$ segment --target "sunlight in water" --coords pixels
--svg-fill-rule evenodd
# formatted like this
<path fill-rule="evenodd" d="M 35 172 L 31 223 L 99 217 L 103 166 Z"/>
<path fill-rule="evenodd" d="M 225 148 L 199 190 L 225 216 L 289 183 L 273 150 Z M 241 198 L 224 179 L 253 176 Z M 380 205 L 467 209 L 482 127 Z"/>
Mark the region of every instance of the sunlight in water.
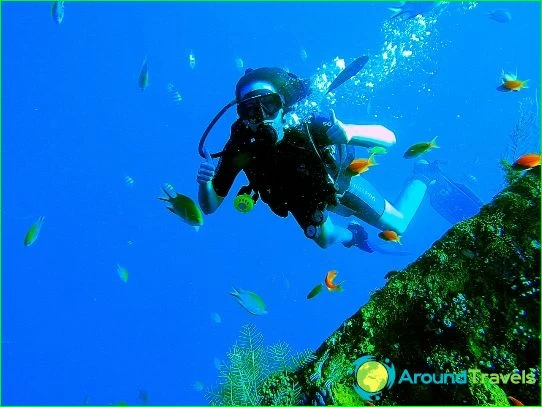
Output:
<path fill-rule="evenodd" d="M 370 107 L 370 100 L 375 92 L 384 88 L 400 84 L 404 86 L 413 85 L 421 89 L 427 90 L 426 81 L 437 74 L 438 69 L 436 56 L 440 50 L 449 44 L 440 38 L 436 25 L 440 18 L 445 17 L 451 13 L 455 16 L 468 12 L 477 6 L 477 2 L 454 3 L 442 3 L 426 16 L 419 15 L 407 22 L 399 19 L 387 20 L 382 25 L 383 40 L 380 50 L 365 52 L 370 58 L 366 65 L 361 72 L 340 87 L 340 96 L 334 92 L 324 95 L 333 80 L 353 59 L 361 55 L 337 56 L 332 61 L 323 63 L 311 79 L 313 93 L 298 106 L 295 117 L 287 115 L 286 119 L 289 126 L 294 125 L 299 122 L 299 117 L 306 119 L 317 109 L 327 110 L 335 104 L 339 98 L 352 106 L 364 106 L 369 113 Z M 420 73 L 426 74 L 420 77 Z"/>

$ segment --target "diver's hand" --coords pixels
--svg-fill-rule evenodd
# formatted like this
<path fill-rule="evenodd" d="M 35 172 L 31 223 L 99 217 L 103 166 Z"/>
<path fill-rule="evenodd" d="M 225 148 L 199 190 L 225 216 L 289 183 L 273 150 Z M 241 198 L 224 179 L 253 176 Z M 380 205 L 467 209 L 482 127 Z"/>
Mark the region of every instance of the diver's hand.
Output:
<path fill-rule="evenodd" d="M 345 126 L 341 121 L 337 119 L 335 113 L 332 108 L 330 111 L 330 121 L 333 125 L 327 130 L 326 134 L 333 145 L 334 144 L 348 144 L 348 137 L 347 132 Z"/>
<path fill-rule="evenodd" d="M 198 170 L 197 177 L 197 181 L 201 186 L 212 180 L 215 174 L 215 166 L 211 157 L 208 149 L 204 148 L 204 153 L 207 161 L 202 162 Z"/>

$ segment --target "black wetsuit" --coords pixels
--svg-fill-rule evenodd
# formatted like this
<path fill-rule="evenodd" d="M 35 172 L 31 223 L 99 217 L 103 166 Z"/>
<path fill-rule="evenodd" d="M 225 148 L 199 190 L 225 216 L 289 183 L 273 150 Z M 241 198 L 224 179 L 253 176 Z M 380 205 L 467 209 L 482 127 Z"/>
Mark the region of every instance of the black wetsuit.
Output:
<path fill-rule="evenodd" d="M 353 215 L 364 221 L 375 225 L 383 214 L 385 206 L 385 200 L 368 181 L 361 177 L 352 178 L 345 170 L 354 158 L 354 146 L 331 144 L 326 131 L 333 125 L 328 117 L 312 116 L 308 122 L 285 130 L 284 138 L 276 144 L 264 125 L 259 132 L 253 132 L 239 119 L 232 125 L 231 134 L 218 164 L 213 181 L 214 191 L 223 198 L 227 195 L 238 173 L 243 170 L 248 178 L 250 186 L 273 211 L 277 216 L 286 217 L 290 211 L 309 238 L 317 238 L 320 227 L 327 217 L 327 207 L 345 216 Z"/>
<path fill-rule="evenodd" d="M 268 204 L 275 214 L 285 218 L 291 212 L 306 234 L 309 226 L 319 227 L 326 218 L 326 209 L 328 205 L 337 206 L 337 192 L 339 188 L 336 181 L 344 163 L 348 165 L 345 146 L 332 145 L 326 134 L 332 124 L 327 118 L 313 116 L 308 122 L 285 130 L 284 138 L 275 145 L 274 140 L 267 142 L 271 137 L 264 127 L 255 133 L 239 119 L 232 125 L 231 134 L 218 164 L 213 182 L 214 189 L 219 196 L 226 197 L 238 173 L 243 170 L 248 178 L 251 188 L 258 193 L 262 201 Z"/>

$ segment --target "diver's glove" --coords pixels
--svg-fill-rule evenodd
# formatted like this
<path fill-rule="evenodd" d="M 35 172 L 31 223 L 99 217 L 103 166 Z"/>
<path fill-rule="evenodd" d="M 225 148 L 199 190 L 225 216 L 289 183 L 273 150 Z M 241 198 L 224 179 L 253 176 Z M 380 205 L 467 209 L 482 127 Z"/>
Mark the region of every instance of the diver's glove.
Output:
<path fill-rule="evenodd" d="M 332 144 L 348 144 L 348 137 L 346 129 L 344 125 L 341 121 L 337 119 L 335 113 L 332 108 L 330 111 L 330 117 L 331 127 L 327 130 L 326 134 Z"/>
<path fill-rule="evenodd" d="M 346 227 L 352 233 L 353 237 L 351 241 L 343 244 L 345 247 L 349 248 L 355 246 L 364 251 L 371 253 L 374 251 L 368 244 L 368 234 L 365 230 L 359 223 L 353 221 Z"/>
<path fill-rule="evenodd" d="M 205 147 L 204 152 L 206 160 L 200 164 L 197 175 L 197 182 L 202 185 L 204 185 L 208 182 L 212 180 L 215 174 L 215 166 L 208 150 Z"/>

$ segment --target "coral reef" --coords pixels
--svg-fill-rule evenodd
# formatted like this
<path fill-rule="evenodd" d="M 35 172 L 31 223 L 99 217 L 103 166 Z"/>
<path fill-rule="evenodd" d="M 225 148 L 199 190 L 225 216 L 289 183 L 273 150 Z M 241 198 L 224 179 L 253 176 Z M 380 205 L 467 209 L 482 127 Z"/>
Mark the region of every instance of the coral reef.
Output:
<path fill-rule="evenodd" d="M 505 168 L 510 184 L 475 216 L 456 225 L 412 264 L 401 272 L 387 273 L 387 284 L 371 296 L 370 300 L 327 339 L 314 354 L 292 363 L 287 344 L 278 344 L 264 350 L 261 336 L 252 327 L 244 328 L 243 336 L 245 345 L 235 345 L 229 355 L 231 364 L 222 374 L 224 380 L 211 402 L 215 404 L 314 405 L 505 405 L 519 401 L 526 405 L 540 405 L 540 185 L 540 167 L 517 173 L 508 164 Z M 363 400 L 354 389 L 354 361 L 365 355 L 393 362 L 397 380 L 371 401 Z M 464 373 L 464 384 L 407 383 L 399 380 L 407 369 L 409 374 L 422 373 L 438 376 Z M 512 374 L 523 379 L 524 383 L 515 383 L 510 378 Z M 274 367 L 268 370 L 269 360 L 274 360 Z"/>
<path fill-rule="evenodd" d="M 477 215 L 456 225 L 412 264 L 399 273 L 390 274 L 386 285 L 372 295 L 368 303 L 346 321 L 316 350 L 317 359 L 297 371 L 288 373 L 288 383 L 296 382 L 301 390 L 303 404 L 368 405 L 354 390 L 353 362 L 361 356 L 369 354 L 377 358 L 390 359 L 398 372 L 405 371 L 435 374 L 469 372 L 466 385 L 454 385 L 395 383 L 375 404 L 396 405 L 509 405 L 508 395 L 528 405 L 540 405 L 540 167 L 519 173 L 507 166 L 506 170 L 511 184 Z M 505 376 L 514 373 L 535 378 L 536 384 L 515 384 Z"/>

